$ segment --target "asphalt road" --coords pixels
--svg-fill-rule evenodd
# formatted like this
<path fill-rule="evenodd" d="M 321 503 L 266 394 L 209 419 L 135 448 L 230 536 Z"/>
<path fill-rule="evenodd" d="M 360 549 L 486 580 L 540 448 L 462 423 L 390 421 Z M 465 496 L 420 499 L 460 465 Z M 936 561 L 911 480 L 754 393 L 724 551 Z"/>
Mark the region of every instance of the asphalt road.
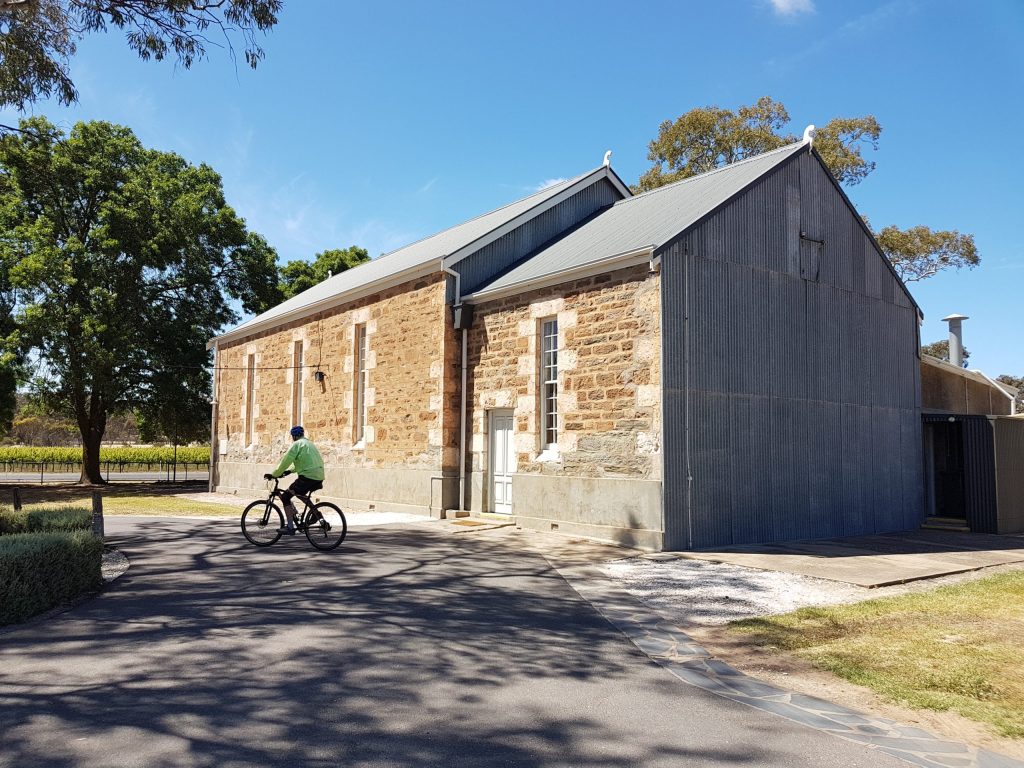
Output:
<path fill-rule="evenodd" d="M 0 765 L 7 766 L 442 766 L 452 768 L 490 766 L 635 768 L 639 766 L 907 766 L 894 758 L 688 686 L 649 660 L 590 606 L 537 553 L 474 534 L 455 535 L 435 525 L 354 530 L 344 545 L 334 553 L 317 553 L 299 536 L 262 551 L 246 544 L 233 521 L 109 517 L 108 536 L 131 558 L 131 569 L 100 596 L 54 618 L 0 635 Z"/>

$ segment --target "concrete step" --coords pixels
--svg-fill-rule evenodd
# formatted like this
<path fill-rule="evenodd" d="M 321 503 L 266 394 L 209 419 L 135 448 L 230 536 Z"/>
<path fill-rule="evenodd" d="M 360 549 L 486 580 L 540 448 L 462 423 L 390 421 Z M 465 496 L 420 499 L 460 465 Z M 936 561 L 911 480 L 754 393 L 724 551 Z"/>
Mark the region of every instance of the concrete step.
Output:
<path fill-rule="evenodd" d="M 954 518 L 933 516 L 927 518 L 921 526 L 922 529 L 929 530 L 937 530 L 963 532 L 970 532 L 970 528 L 966 525 L 966 520 L 962 518 Z"/>

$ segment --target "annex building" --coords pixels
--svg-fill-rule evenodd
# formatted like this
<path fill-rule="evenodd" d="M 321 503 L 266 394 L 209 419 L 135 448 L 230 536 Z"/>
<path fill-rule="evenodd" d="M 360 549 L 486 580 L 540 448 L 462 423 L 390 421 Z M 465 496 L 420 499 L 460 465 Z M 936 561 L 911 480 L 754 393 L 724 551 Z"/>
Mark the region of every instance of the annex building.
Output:
<path fill-rule="evenodd" d="M 211 485 L 221 490 L 257 488 L 289 444 L 288 427 L 301 422 L 325 455 L 325 497 L 355 509 L 506 514 L 523 526 L 599 538 L 651 549 L 683 549 L 916 528 L 924 517 L 919 309 L 809 142 L 801 142 L 643 194 L 633 195 L 608 164 L 341 273 L 210 341 L 216 359 Z"/>

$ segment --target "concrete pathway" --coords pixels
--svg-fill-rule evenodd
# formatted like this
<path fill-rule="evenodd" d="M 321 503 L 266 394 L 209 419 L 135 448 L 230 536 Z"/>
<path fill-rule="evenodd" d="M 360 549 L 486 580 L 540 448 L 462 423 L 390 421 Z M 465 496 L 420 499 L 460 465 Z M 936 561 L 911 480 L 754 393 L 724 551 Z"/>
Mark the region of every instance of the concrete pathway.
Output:
<path fill-rule="evenodd" d="M 712 552 L 661 553 L 657 557 L 682 557 L 785 572 L 838 581 L 873 588 L 971 571 L 998 565 L 1024 562 L 1024 536 L 1003 536 L 921 530 L 896 534 L 865 536 L 826 540 L 812 540 L 732 547 Z"/>
<path fill-rule="evenodd" d="M 132 567 L 101 596 L 56 617 L 0 636 L 0 766 L 418 766 L 608 766 L 868 766 L 888 768 L 907 764 L 868 744 L 855 743 L 685 683 L 646 656 L 573 589 L 539 553 L 503 539 L 502 531 L 454 536 L 439 525 L 358 530 L 336 553 L 317 553 L 298 536 L 265 551 L 248 546 L 232 521 L 109 517 L 107 534 L 130 556 Z"/>

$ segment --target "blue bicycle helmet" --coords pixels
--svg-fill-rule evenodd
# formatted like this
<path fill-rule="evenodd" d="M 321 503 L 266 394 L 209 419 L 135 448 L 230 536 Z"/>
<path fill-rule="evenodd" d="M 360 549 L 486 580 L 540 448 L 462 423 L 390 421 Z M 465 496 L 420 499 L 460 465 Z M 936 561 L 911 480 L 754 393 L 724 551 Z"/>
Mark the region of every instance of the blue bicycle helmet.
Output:
<path fill-rule="evenodd" d="M 293 439 L 297 439 L 304 436 L 304 428 L 301 426 L 293 426 L 290 431 L 290 434 Z"/>

